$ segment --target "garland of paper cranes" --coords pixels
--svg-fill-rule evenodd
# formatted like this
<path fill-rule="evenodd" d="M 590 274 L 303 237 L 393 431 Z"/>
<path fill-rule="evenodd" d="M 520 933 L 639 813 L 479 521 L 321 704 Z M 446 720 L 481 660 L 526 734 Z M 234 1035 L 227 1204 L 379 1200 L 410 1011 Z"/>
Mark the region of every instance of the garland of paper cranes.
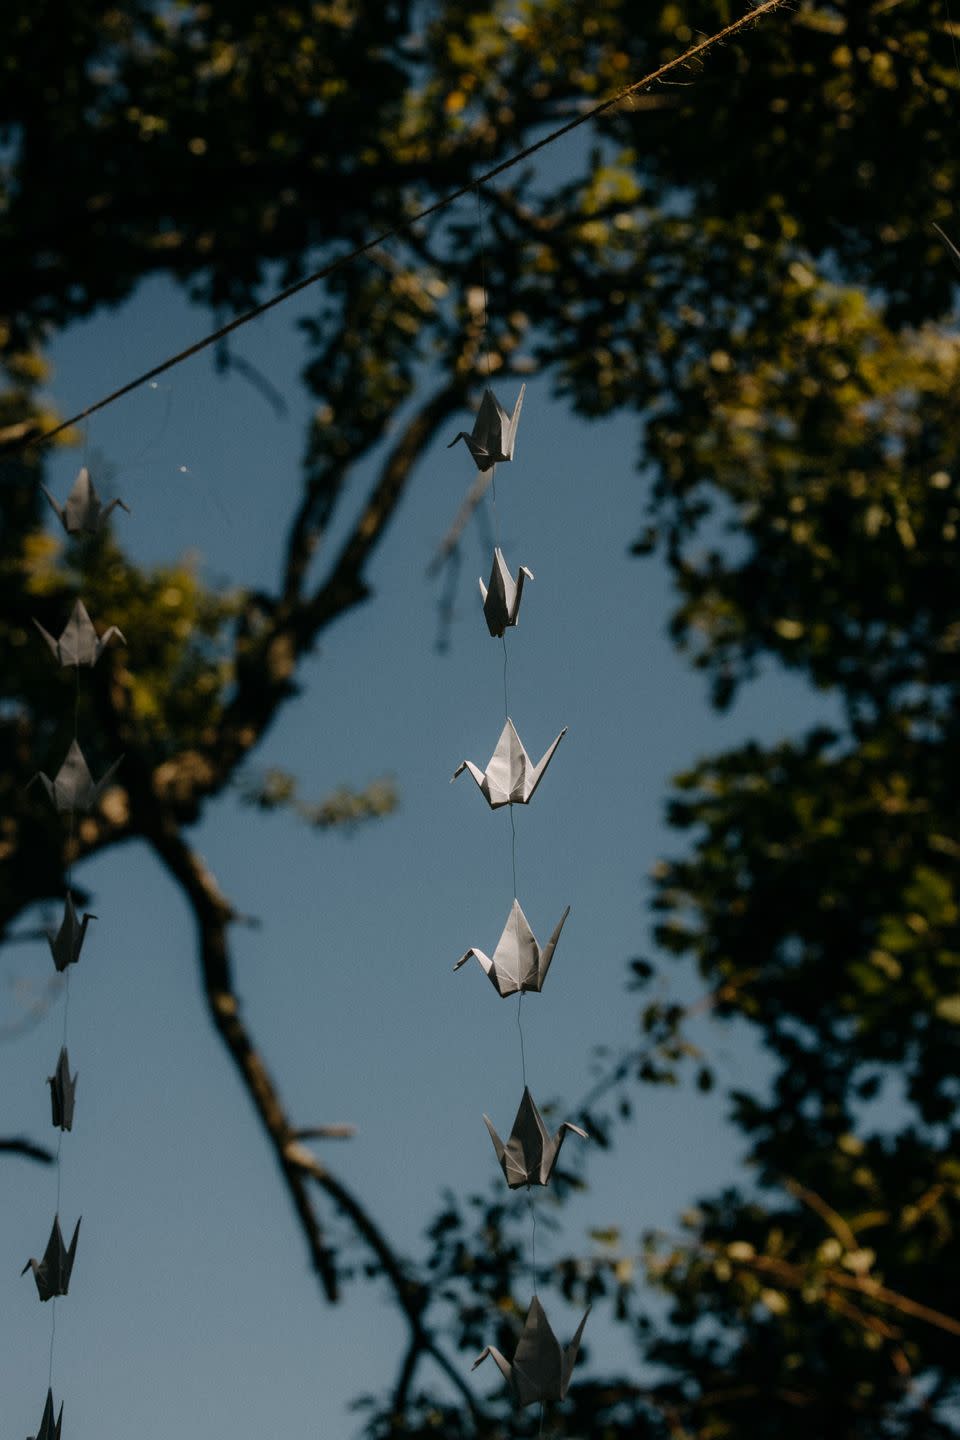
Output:
<path fill-rule="evenodd" d="M 77 814 L 94 809 L 121 762 L 116 760 L 98 781 L 94 781 L 79 742 L 78 731 L 80 668 L 93 666 L 114 637 L 125 644 L 125 638 L 115 625 L 99 636 L 82 601 L 77 599 L 63 633 L 56 639 L 35 619 L 34 623 L 59 666 L 73 668 L 77 677 L 73 739 L 63 763 L 53 780 L 41 771 L 39 779 L 58 814 L 68 817 L 67 869 L 63 916 L 58 930 L 48 938 L 56 971 L 65 975 L 66 994 L 62 1042 L 54 1074 L 48 1078 L 53 1126 L 60 1132 L 56 1157 L 57 1203 L 50 1236 L 41 1259 L 29 1258 L 22 1273 L 32 1270 L 40 1302 L 52 1301 L 49 1387 L 36 1440 L 60 1440 L 63 1412 L 62 1402 L 55 1421 L 52 1382 L 57 1297 L 67 1295 L 79 1239 L 80 1218 L 77 1222 L 68 1248 L 60 1227 L 61 1153 L 64 1132 L 72 1130 L 78 1073 L 71 1075 L 67 1043 L 67 1024 L 69 1012 L 69 967 L 78 962 L 92 914 L 78 916 L 72 892 L 72 869 L 75 847 Z M 120 499 L 103 506 L 86 468 L 82 468 L 63 507 L 43 488 L 67 535 L 99 532 L 115 507 L 128 508 Z"/>
<path fill-rule="evenodd" d="M 537 1294 L 535 1249 L 532 1266 L 534 1291 L 512 1363 L 495 1347 L 489 1344 L 474 1363 L 474 1369 L 490 1355 L 502 1373 L 518 1409 L 539 1402 L 543 1419 L 543 1403 L 562 1400 L 566 1395 L 589 1310 L 584 1314 L 570 1344 L 564 1349 L 557 1341 Z M 531 1187 L 548 1185 L 568 1131 L 587 1139 L 584 1129 L 565 1121 L 552 1137 L 526 1084 L 521 1033 L 523 1093 L 510 1137 L 504 1143 L 486 1114 L 484 1120 L 509 1189 L 527 1188 L 535 1228 Z M 517 994 L 519 1008 L 525 991 L 541 992 L 569 910 L 568 905 L 546 944 L 540 947 L 514 892 L 510 914 L 492 957 L 472 946 L 454 966 L 456 971 L 474 956 L 502 999 Z M 491 809 L 530 803 L 567 728 L 562 730 L 537 764 L 532 764 L 508 712 L 501 734 L 485 771 L 467 759 L 455 770 L 454 780 L 467 769 Z M 496 507 L 495 465 L 513 460 L 517 428 L 526 386 L 522 386 L 512 414 L 508 416 L 489 387 L 485 390 L 472 433 L 461 432 L 451 444 L 463 438 L 480 472 L 492 471 L 491 486 Z M 506 630 L 517 625 L 524 582 L 535 578 L 527 566 L 520 566 L 515 580 L 497 543 L 488 586 L 480 582 L 484 616 L 491 637 L 500 638 L 504 647 L 505 711 L 509 710 L 506 682 Z M 511 826 L 514 847 L 516 834 L 511 810 Z M 514 887 L 516 891 L 516 870 L 514 849 Z"/>
<path fill-rule="evenodd" d="M 62 1134 L 72 1129 L 78 1074 L 71 1075 L 67 1043 L 69 968 L 79 960 L 91 914 L 78 915 L 71 890 L 77 814 L 94 809 L 121 762 L 117 761 L 95 782 L 78 740 L 79 668 L 94 666 L 111 639 L 126 640 L 115 625 L 99 636 L 82 601 L 78 599 L 59 639 L 34 622 L 58 665 L 75 669 L 77 681 L 74 734 L 66 757 L 53 780 L 41 772 L 38 777 L 58 814 L 68 817 L 69 833 L 63 918 L 49 942 L 56 971 L 66 975 L 63 1039 L 53 1076 L 49 1077 L 52 1123 L 60 1132 L 57 1154 L 57 1204 L 50 1236 L 41 1259 L 29 1258 L 22 1273 L 32 1270 L 40 1301 L 53 1301 L 50 1383 L 36 1440 L 61 1440 L 63 1404 L 56 1417 L 52 1389 L 53 1345 L 56 1297 L 67 1295 L 79 1239 L 80 1218 L 67 1247 L 59 1222 Z M 565 1398 L 589 1310 L 584 1314 L 570 1344 L 564 1349 L 557 1340 L 538 1297 L 535 1255 L 533 1267 L 534 1291 L 512 1363 L 492 1344 L 483 1349 L 473 1368 L 491 1355 L 503 1375 L 518 1408 Z M 492 957 L 472 946 L 453 967 L 458 970 L 474 956 L 501 998 L 541 991 L 570 908 L 566 909 L 545 945 L 538 944 L 515 893 L 507 920 Z M 504 1143 L 486 1114 L 484 1120 L 509 1189 L 549 1184 L 567 1131 L 587 1138 L 581 1127 L 565 1121 L 552 1137 L 526 1084 L 524 1064 L 523 1094 L 510 1136 Z M 502 731 L 485 771 L 467 759 L 459 765 L 452 779 L 468 770 L 491 809 L 530 803 L 566 730 L 562 730 L 537 764 L 533 764 L 508 713 Z M 505 412 L 490 389 L 485 390 L 473 430 L 456 436 L 465 441 L 480 472 L 512 460 L 525 387 L 521 388 L 512 416 Z M 503 642 L 506 661 L 506 630 L 517 625 L 525 580 L 535 578 L 525 565 L 514 580 L 499 545 L 495 547 L 489 585 L 479 583 L 488 633 Z M 68 535 L 99 532 L 115 507 L 128 508 L 120 499 L 103 506 L 86 468 L 81 469 L 64 506 L 43 490 Z"/>

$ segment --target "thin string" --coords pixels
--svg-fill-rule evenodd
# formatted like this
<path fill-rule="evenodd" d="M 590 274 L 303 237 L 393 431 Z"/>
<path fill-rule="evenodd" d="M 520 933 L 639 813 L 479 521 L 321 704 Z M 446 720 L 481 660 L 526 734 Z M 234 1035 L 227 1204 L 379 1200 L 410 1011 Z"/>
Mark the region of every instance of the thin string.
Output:
<path fill-rule="evenodd" d="M 488 341 L 489 304 L 486 277 L 483 210 L 480 185 L 476 187 L 479 251 L 481 274 L 481 337 L 488 378 L 490 374 L 490 347 Z M 528 1183 L 526 1189 L 531 1222 L 531 1272 L 533 1295 L 537 1295 L 537 1271 L 536 1248 L 537 1220 L 532 1188 Z M 524 1092 L 527 1088 L 525 1045 L 522 1017 L 522 1010 L 524 993 L 522 989 L 518 992 L 516 1019 L 520 1048 L 522 1080 Z M 509 719 L 509 651 L 505 631 L 501 636 L 503 655 L 503 688 L 505 721 Z M 508 807 L 511 821 L 511 856 L 514 900 L 517 900 L 517 842 L 514 806 L 511 802 Z M 491 476 L 491 493 L 496 542 L 498 550 L 500 546 L 500 530 L 496 496 L 496 465 L 493 464 Z M 541 1400 L 540 1409 L 540 1434 L 543 1428 L 543 1404 Z"/>
<path fill-rule="evenodd" d="M 476 186 L 476 195 L 478 218 L 478 232 L 481 285 L 482 311 L 481 336 L 483 344 L 483 351 L 488 381 L 490 377 L 491 361 L 488 339 L 488 305 L 486 275 L 486 259 L 484 235 L 484 220 L 480 182 Z M 495 486 L 495 467 L 492 484 Z"/>
<path fill-rule="evenodd" d="M 534 1297 L 537 1293 L 536 1235 L 537 1227 L 536 1213 L 532 1191 L 532 1189 L 528 1184 L 527 1189 L 528 1202 L 530 1210 L 532 1230 L 531 1250 L 532 1254 L 532 1272 Z"/>
<path fill-rule="evenodd" d="M 62 1035 L 62 1045 L 66 1046 L 70 997 L 70 975 L 68 966 L 65 978 L 64 994 L 65 993 Z M 63 1133 L 61 1130 L 61 1144 Z"/>
<path fill-rule="evenodd" d="M 491 492 L 496 546 L 500 549 L 500 530 L 496 496 L 496 463 L 491 467 Z"/>
<path fill-rule="evenodd" d="M 68 897 L 72 899 L 73 885 L 73 862 L 76 840 L 76 807 L 70 806 L 66 872 L 66 888 Z M 62 1125 L 59 1129 L 55 1162 L 56 1180 L 56 1198 L 55 1215 L 59 1218 L 62 1199 L 63 1165 L 63 1141 L 64 1133 Z M 64 979 L 64 1002 L 61 1038 L 61 1051 L 66 1049 L 68 1032 L 70 993 L 70 966 L 68 962 Z M 51 1300 L 51 1327 L 48 1366 L 48 1389 L 52 1390 L 56 1334 L 56 1295 Z M 75 686 L 73 716 L 73 740 L 79 744 L 80 677 L 80 667 L 78 663 L 74 666 L 75 676 Z M 89 426 L 85 425 L 84 454 L 86 459 Z"/>
<path fill-rule="evenodd" d="M 51 1314 L 52 1318 L 49 1354 L 48 1377 L 48 1389 L 52 1391 L 53 1385 L 53 1373 L 54 1351 L 56 1328 L 56 1297 L 54 1296 L 51 1301 Z"/>
<path fill-rule="evenodd" d="M 120 399 L 146 383 L 213 345 L 231 333 L 397 236 L 404 234 L 424 220 L 446 208 L 480 185 L 491 181 L 583 125 L 588 123 L 695 59 L 768 13 L 785 5 L 787 0 L 764 0 L 756 7 L 712 35 L 704 38 L 641 78 L 626 85 L 605 100 L 584 110 L 569 121 L 484 172 L 364 243 L 348 251 L 145 372 L 51 429 L 22 439 L 8 447 L 8 453 L 15 453 L 31 446 L 48 443 L 65 430 Z"/>
<path fill-rule="evenodd" d="M 56 1156 L 57 1192 L 56 1214 L 59 1215 L 61 1203 L 63 1163 L 62 1162 L 62 1149 L 64 1132 L 62 1127 L 59 1131 Z M 70 995 L 70 975 L 68 966 L 65 977 L 65 994 L 61 1046 L 66 1049 Z"/>
<path fill-rule="evenodd" d="M 481 190 L 479 183 L 476 188 L 479 250 L 481 273 L 481 341 L 486 361 L 488 380 L 490 373 L 490 348 L 487 335 L 489 316 Z M 537 1296 L 536 1232 L 537 1223 L 532 1188 L 527 1184 L 527 1196 L 531 1220 L 531 1270 L 533 1294 Z M 524 1032 L 522 1020 L 523 989 L 518 992 L 516 1019 L 520 1048 L 522 1080 L 524 1092 L 527 1088 Z M 517 842 L 514 806 L 511 802 L 508 807 L 511 825 L 511 856 L 514 900 L 517 900 Z M 509 720 L 509 654 L 505 631 L 501 636 L 503 655 L 503 691 L 505 720 Z M 496 465 L 493 464 L 491 478 L 491 493 L 496 542 L 498 550 L 500 546 L 500 530 L 496 496 Z M 541 1403 L 541 1434 L 543 1419 L 543 1408 Z"/>
<path fill-rule="evenodd" d="M 526 1077 L 525 1056 L 524 1037 L 521 1018 L 523 995 L 524 991 L 520 991 L 519 996 L 516 1017 L 520 1043 L 522 1071 L 522 1077 L 524 1088 L 526 1088 Z"/>
<path fill-rule="evenodd" d="M 488 382 L 491 377 L 491 357 L 488 331 L 489 327 L 489 302 L 486 276 L 487 270 L 481 185 L 476 183 L 476 196 L 478 220 L 478 243 L 480 270 L 481 306 L 481 324 L 480 337 L 481 349 Z M 491 475 L 491 491 L 496 547 L 500 549 L 500 530 L 496 492 L 496 462 L 490 467 Z"/>
<path fill-rule="evenodd" d="M 947 28 L 950 35 L 954 59 L 959 74 L 960 72 L 960 57 L 958 54 L 957 41 L 953 21 L 951 9 L 950 0 L 945 0 L 945 7 L 947 18 Z"/>
<path fill-rule="evenodd" d="M 518 898 L 517 893 L 517 871 L 516 848 L 516 832 L 515 819 L 513 811 L 513 804 L 510 805 L 511 835 L 512 871 L 513 877 L 514 899 Z"/>

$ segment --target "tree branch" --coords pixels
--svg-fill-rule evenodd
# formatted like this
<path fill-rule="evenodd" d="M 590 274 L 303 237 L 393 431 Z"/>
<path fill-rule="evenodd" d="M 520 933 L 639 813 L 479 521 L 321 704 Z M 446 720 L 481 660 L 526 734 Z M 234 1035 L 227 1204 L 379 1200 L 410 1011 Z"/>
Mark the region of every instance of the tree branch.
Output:
<path fill-rule="evenodd" d="M 960 1336 L 960 1320 L 923 1304 L 886 1287 L 866 1276 L 857 1276 L 830 1268 L 823 1272 L 825 1281 L 831 1286 L 853 1291 L 902 1313 L 921 1320 L 952 1335 Z M 738 1266 L 773 1275 L 783 1283 L 795 1289 L 802 1288 L 809 1278 L 809 1268 L 769 1256 L 759 1255 L 750 1258 L 730 1257 L 728 1251 L 723 1251 L 726 1258 Z M 705 1243 L 704 1249 L 712 1251 L 722 1249 Z"/>
<path fill-rule="evenodd" d="M 236 1066 L 256 1110 L 285 1181 L 316 1271 L 329 1301 L 337 1301 L 339 1290 L 334 1254 L 326 1242 L 305 1182 L 311 1180 L 328 1195 L 375 1257 L 411 1329 L 410 1352 L 429 1355 L 463 1397 L 476 1422 L 482 1414 L 469 1387 L 422 1321 L 429 1296 L 426 1288 L 410 1276 L 380 1230 L 354 1195 L 301 1143 L 303 1135 L 321 1133 L 328 1127 L 301 1130 L 290 1124 L 275 1084 L 244 1023 L 233 986 L 226 930 L 235 915 L 200 858 L 189 848 L 170 821 L 151 830 L 147 837 L 166 870 L 182 886 L 193 909 L 199 933 L 201 967 L 210 1018 Z M 330 1127 L 342 1134 L 347 1127 Z"/>
<path fill-rule="evenodd" d="M 34 1142 L 25 1139 L 21 1137 L 6 1139 L 0 1139 L 0 1153 L 16 1154 L 44 1164 L 52 1164 L 55 1158 L 52 1152 Z"/>
<path fill-rule="evenodd" d="M 293 679 L 298 661 L 311 650 L 322 630 L 369 597 L 363 570 L 383 537 L 408 484 L 413 467 L 441 424 L 453 413 L 462 400 L 464 382 L 459 377 L 440 389 L 408 422 L 384 462 L 357 521 L 325 579 L 311 597 L 296 599 L 310 547 L 308 514 L 303 506 L 291 534 L 286 587 L 289 596 L 277 605 L 259 633 L 237 655 L 237 691 L 222 717 L 214 743 L 206 751 L 204 773 L 187 782 L 193 807 L 203 795 L 217 792 L 266 731 L 283 702 L 294 693 Z"/>
<path fill-rule="evenodd" d="M 362 578 L 363 568 L 381 539 L 403 493 L 412 467 L 441 426 L 462 403 L 465 389 L 464 381 L 459 375 L 438 391 L 410 420 L 386 459 L 357 523 L 342 547 L 329 575 L 303 610 L 297 624 L 301 649 L 310 644 L 318 632 L 347 609 L 367 598 L 369 592 Z"/>
<path fill-rule="evenodd" d="M 307 1243 L 313 1266 L 331 1303 L 338 1298 L 338 1282 L 333 1253 L 327 1245 L 309 1197 L 302 1165 L 288 1155 L 288 1146 L 297 1144 L 275 1085 L 241 1017 L 239 1001 L 234 992 L 226 933 L 233 912 L 200 859 L 187 845 L 170 821 L 152 824 L 147 838 L 167 871 L 181 885 L 191 905 L 198 929 L 202 975 L 209 1016 L 235 1065 L 257 1113 L 281 1171 Z"/>
<path fill-rule="evenodd" d="M 457 548 L 464 530 L 486 493 L 493 477 L 493 466 L 489 470 L 479 471 L 458 510 L 446 533 L 437 548 L 427 567 L 427 576 L 433 576 L 437 574 Z"/>

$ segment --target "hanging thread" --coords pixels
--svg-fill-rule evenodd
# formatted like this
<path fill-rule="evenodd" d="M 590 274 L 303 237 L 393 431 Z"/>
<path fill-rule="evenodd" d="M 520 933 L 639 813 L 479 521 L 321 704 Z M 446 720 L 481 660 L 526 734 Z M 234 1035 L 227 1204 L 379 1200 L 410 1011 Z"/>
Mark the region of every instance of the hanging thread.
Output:
<path fill-rule="evenodd" d="M 68 899 L 72 900 L 73 888 L 73 866 L 77 833 L 76 808 L 72 805 L 69 814 L 65 875 L 65 886 Z M 63 1160 L 63 1148 L 64 1128 L 59 1126 L 55 1163 L 56 1177 L 56 1194 L 55 1215 L 59 1217 L 62 1201 Z M 70 992 L 70 964 L 64 971 L 64 1003 L 61 1036 L 61 1052 L 67 1048 Z M 52 1390 L 56 1334 L 56 1318 L 57 1296 L 51 1298 L 51 1328 L 48 1363 L 48 1389 Z M 79 662 L 74 665 L 75 680 L 73 714 L 73 741 L 79 744 L 80 678 L 80 667 Z M 84 426 L 84 462 L 88 451 L 88 426 Z"/>
<path fill-rule="evenodd" d="M 484 219 L 480 183 L 476 187 L 479 253 L 481 277 L 481 339 L 488 381 L 490 377 L 490 351 L 488 341 L 489 304 L 486 277 L 486 265 L 484 235 Z M 533 1295 L 537 1297 L 538 1289 L 536 1251 L 537 1218 L 532 1187 L 528 1182 L 526 1189 L 531 1225 L 531 1272 Z M 525 1043 L 522 1019 L 523 989 L 518 992 L 516 1019 L 519 1040 L 523 1091 L 527 1090 Z M 518 900 L 517 869 L 517 841 L 514 804 L 508 804 L 511 827 L 511 858 L 514 901 Z M 509 654 L 505 629 L 500 638 L 503 651 L 503 689 L 505 721 L 510 719 L 509 694 Z M 500 530 L 496 492 L 496 463 L 491 468 L 491 494 L 496 544 L 500 549 Z M 540 1429 L 542 1435 L 543 1417 L 543 1402 L 540 1406 Z"/>
<path fill-rule="evenodd" d="M 756 7 L 713 34 L 699 41 L 639 79 L 624 86 L 606 99 L 586 109 L 565 123 L 419 211 L 343 254 L 150 369 L 51 429 L 10 444 L 7 453 L 16 453 L 31 446 L 48 443 L 65 430 L 120 399 L 179 364 L 215 344 L 231 333 L 397 236 L 404 234 L 424 220 L 448 207 L 477 187 L 498 177 L 578 128 L 614 108 L 630 97 L 648 88 L 775 9 L 785 6 L 787 0 L 763 0 Z"/>

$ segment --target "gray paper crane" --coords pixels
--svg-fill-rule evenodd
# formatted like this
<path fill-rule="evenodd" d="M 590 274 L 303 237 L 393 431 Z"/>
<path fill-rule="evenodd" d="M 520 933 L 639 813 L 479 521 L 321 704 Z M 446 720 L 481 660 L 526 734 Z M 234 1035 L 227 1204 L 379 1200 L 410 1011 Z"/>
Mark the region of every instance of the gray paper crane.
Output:
<path fill-rule="evenodd" d="M 512 415 L 508 415 L 489 388 L 485 389 L 472 432 L 460 431 L 447 448 L 452 448 L 461 438 L 465 441 L 479 470 L 484 472 L 499 462 L 512 461 L 519 419 L 526 387 L 522 384 Z"/>
<path fill-rule="evenodd" d="M 54 934 L 49 935 L 48 940 L 57 972 L 64 972 L 68 965 L 78 962 L 89 920 L 98 917 L 85 911 L 81 920 L 78 916 L 71 896 L 68 892 L 65 900 L 64 913 L 59 930 Z"/>
<path fill-rule="evenodd" d="M 55 1128 L 68 1131 L 72 1130 L 75 1101 L 75 1091 L 78 1074 L 70 1075 L 68 1053 L 65 1047 L 61 1047 L 55 1072 L 53 1076 L 48 1077 L 51 1095 L 52 1123 Z"/>
<path fill-rule="evenodd" d="M 476 958 L 500 995 L 504 998 L 520 991 L 541 991 L 545 979 L 565 921 L 570 912 L 568 905 L 549 939 L 541 949 L 518 902 L 515 898 L 492 959 L 476 947 L 471 947 L 454 966 L 455 971 L 462 967 L 472 956 Z"/>
<path fill-rule="evenodd" d="M 79 1218 L 68 1251 L 65 1246 L 57 1215 L 42 1260 L 29 1259 L 20 1274 L 26 1274 L 28 1269 L 32 1269 L 41 1302 L 59 1295 L 67 1295 L 75 1257 L 81 1220 Z"/>
<path fill-rule="evenodd" d="M 491 636 L 501 637 L 506 628 L 517 625 L 524 582 L 525 579 L 534 580 L 532 572 L 525 566 L 520 566 L 516 582 L 511 575 L 501 550 L 496 547 L 489 585 L 485 587 L 482 578 L 479 582 L 485 619 Z"/>
<path fill-rule="evenodd" d="M 552 1139 L 529 1090 L 525 1087 L 509 1140 L 502 1142 L 488 1116 L 483 1117 L 509 1188 L 514 1189 L 524 1186 L 548 1184 L 567 1132 L 575 1133 L 584 1138 L 588 1138 L 586 1131 L 571 1122 L 563 1122 Z"/>
<path fill-rule="evenodd" d="M 83 532 L 96 533 L 103 527 L 113 510 L 118 506 L 130 514 L 129 508 L 122 499 L 117 498 L 103 505 L 86 467 L 82 467 L 78 473 L 66 502 L 62 507 L 45 487 L 40 486 L 67 533 L 74 534 Z"/>
<path fill-rule="evenodd" d="M 33 622 L 54 656 L 61 666 L 94 666 L 114 635 L 124 644 L 125 638 L 117 626 L 110 626 L 99 638 L 82 600 L 77 599 L 69 620 L 58 640 L 51 636 L 37 620 Z"/>
<path fill-rule="evenodd" d="M 512 720 L 508 717 L 485 772 L 480 770 L 473 762 L 464 759 L 452 776 L 453 781 L 465 770 L 469 771 L 492 809 L 506 804 L 529 803 L 533 796 L 559 743 L 567 732 L 567 726 L 563 729 L 550 746 L 538 764 L 534 765 L 521 742 Z"/>
<path fill-rule="evenodd" d="M 41 1422 L 41 1426 L 36 1437 L 29 1437 L 29 1440 L 61 1440 L 61 1430 L 63 1414 L 63 1404 L 61 1403 L 59 1414 L 54 1422 L 54 1406 L 52 1392 L 49 1388 Z"/>
<path fill-rule="evenodd" d="M 494 1346 L 487 1346 L 474 1363 L 474 1370 L 489 1356 L 493 1358 L 504 1377 L 519 1408 L 538 1402 L 562 1400 L 566 1395 L 578 1353 L 583 1330 L 590 1311 L 586 1311 L 569 1346 L 562 1348 L 554 1335 L 538 1298 L 534 1294 L 511 1365 Z"/>
<path fill-rule="evenodd" d="M 35 778 L 40 778 L 48 795 L 58 812 L 89 811 L 97 804 L 121 763 L 122 757 L 111 764 L 99 781 L 94 782 L 85 758 L 77 741 L 73 740 L 63 763 L 53 781 L 42 771 Z"/>

